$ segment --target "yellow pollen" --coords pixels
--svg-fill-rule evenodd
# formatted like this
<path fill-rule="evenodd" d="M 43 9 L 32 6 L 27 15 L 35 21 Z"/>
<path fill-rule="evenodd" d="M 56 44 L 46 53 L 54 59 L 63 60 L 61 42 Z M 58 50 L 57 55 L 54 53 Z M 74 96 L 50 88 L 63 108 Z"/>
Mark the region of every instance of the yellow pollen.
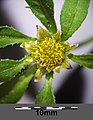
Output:
<path fill-rule="evenodd" d="M 44 40 L 40 42 L 38 42 L 33 45 L 31 45 L 30 49 L 32 54 L 32 58 L 34 62 L 36 62 L 39 67 L 42 68 L 42 67 L 46 68 L 46 70 L 50 71 L 61 65 L 63 61 L 65 56 L 63 55 L 65 55 L 64 50 L 65 49 L 63 45 L 59 42 L 58 42 L 53 38 L 55 37 L 50 38 L 46 37 L 45 40 Z"/>

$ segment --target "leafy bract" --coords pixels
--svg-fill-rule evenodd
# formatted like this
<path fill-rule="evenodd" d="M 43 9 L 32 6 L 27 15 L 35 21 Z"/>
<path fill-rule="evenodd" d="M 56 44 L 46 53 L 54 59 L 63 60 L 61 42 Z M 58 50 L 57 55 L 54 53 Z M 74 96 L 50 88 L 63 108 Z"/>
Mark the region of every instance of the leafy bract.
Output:
<path fill-rule="evenodd" d="M 43 28 L 39 26 L 38 28 L 37 35 L 37 39 L 38 41 L 42 41 L 45 40 L 46 37 L 52 37 L 49 32 L 44 29 Z"/>
<path fill-rule="evenodd" d="M 55 100 L 52 89 L 52 84 L 53 72 L 52 72 L 50 73 L 49 73 L 46 75 L 45 82 L 43 87 L 39 92 L 36 97 L 36 102 L 35 100 L 36 104 L 54 104 L 55 102 Z"/>
<path fill-rule="evenodd" d="M 93 54 L 88 54 L 78 55 L 70 54 L 68 55 L 69 59 L 70 59 L 79 64 L 86 67 L 93 69 Z"/>
<path fill-rule="evenodd" d="M 26 35 L 25 35 L 22 33 L 11 27 L 7 26 L 0 26 L 0 48 L 3 47 L 5 47 L 9 45 L 12 45 L 18 43 L 16 44 L 20 43 L 29 42 L 34 40 L 37 38 L 32 38 Z"/>
<path fill-rule="evenodd" d="M 30 64 L 30 61 L 27 62 L 27 60 L 29 56 L 28 55 L 23 58 L 24 59 L 18 60 L 4 59 L 1 59 L 0 62 L 0 80 L 3 81 L 7 81 L 11 79 L 13 77 L 18 73 L 25 67 L 29 64 Z"/>
<path fill-rule="evenodd" d="M 84 20 L 87 14 L 88 10 L 89 2 L 91 0 L 65 0 L 64 3 L 61 13 L 60 17 L 60 21 L 62 33 L 62 39 L 63 41 L 68 39 L 80 26 Z"/>
<path fill-rule="evenodd" d="M 15 103 L 20 99 L 27 87 L 29 83 L 31 78 L 32 78 L 36 71 L 36 65 L 34 65 L 26 71 L 21 75 L 17 77 L 12 79 L 12 80 L 6 82 L 0 85 L 0 104 L 10 104 Z"/>
<path fill-rule="evenodd" d="M 31 9 L 34 14 L 44 25 L 50 32 L 55 33 L 57 30 L 54 18 L 54 7 L 53 0 L 25 0 L 28 4 L 30 9 Z"/>

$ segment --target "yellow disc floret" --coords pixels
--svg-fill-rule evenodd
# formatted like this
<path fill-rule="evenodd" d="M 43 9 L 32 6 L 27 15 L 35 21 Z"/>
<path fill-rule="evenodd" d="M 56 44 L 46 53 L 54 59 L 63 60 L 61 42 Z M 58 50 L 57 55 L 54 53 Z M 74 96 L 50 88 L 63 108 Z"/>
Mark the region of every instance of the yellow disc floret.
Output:
<path fill-rule="evenodd" d="M 65 49 L 63 45 L 59 42 L 55 42 L 57 41 L 53 38 L 55 37 L 50 38 L 46 37 L 45 40 L 44 40 L 40 42 L 35 43 L 35 44 L 30 46 L 30 50 L 31 50 L 33 61 L 36 62 L 40 69 L 42 67 L 46 68 L 47 71 L 50 71 L 56 68 L 56 67 L 61 65 L 64 58 L 64 49 Z"/>

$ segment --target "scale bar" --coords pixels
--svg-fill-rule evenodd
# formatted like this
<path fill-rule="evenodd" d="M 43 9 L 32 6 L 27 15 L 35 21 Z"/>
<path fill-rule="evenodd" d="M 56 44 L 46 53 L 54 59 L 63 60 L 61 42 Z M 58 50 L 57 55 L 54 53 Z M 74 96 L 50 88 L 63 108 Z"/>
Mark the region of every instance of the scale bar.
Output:
<path fill-rule="evenodd" d="M 42 109 L 46 110 L 44 109 L 49 110 L 74 110 L 79 108 L 75 106 L 63 107 L 65 106 L 61 107 L 38 107 L 40 106 L 34 107 L 26 107 L 28 106 L 24 107 L 22 107 L 18 106 L 20 107 L 15 107 L 15 110 L 33 110 L 40 109 L 38 110 Z"/>

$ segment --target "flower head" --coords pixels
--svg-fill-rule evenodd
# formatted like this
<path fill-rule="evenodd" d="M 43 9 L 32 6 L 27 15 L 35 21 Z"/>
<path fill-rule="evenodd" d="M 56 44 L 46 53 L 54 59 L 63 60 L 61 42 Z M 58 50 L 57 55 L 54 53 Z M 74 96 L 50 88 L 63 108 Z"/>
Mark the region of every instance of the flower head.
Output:
<path fill-rule="evenodd" d="M 40 27 L 38 28 L 37 37 L 37 41 L 33 41 L 35 42 L 21 44 L 21 47 L 25 48 L 30 54 L 31 52 L 31 60 L 37 64 L 38 69 L 36 73 L 36 78 L 37 80 L 41 79 L 41 78 L 44 74 L 49 72 L 54 71 L 60 72 L 60 68 L 70 68 L 70 63 L 69 65 L 67 56 L 70 50 L 71 50 L 77 46 L 77 45 L 70 44 L 67 42 L 61 42 L 60 32 L 58 31 L 56 34 L 52 35 L 42 28 Z"/>

